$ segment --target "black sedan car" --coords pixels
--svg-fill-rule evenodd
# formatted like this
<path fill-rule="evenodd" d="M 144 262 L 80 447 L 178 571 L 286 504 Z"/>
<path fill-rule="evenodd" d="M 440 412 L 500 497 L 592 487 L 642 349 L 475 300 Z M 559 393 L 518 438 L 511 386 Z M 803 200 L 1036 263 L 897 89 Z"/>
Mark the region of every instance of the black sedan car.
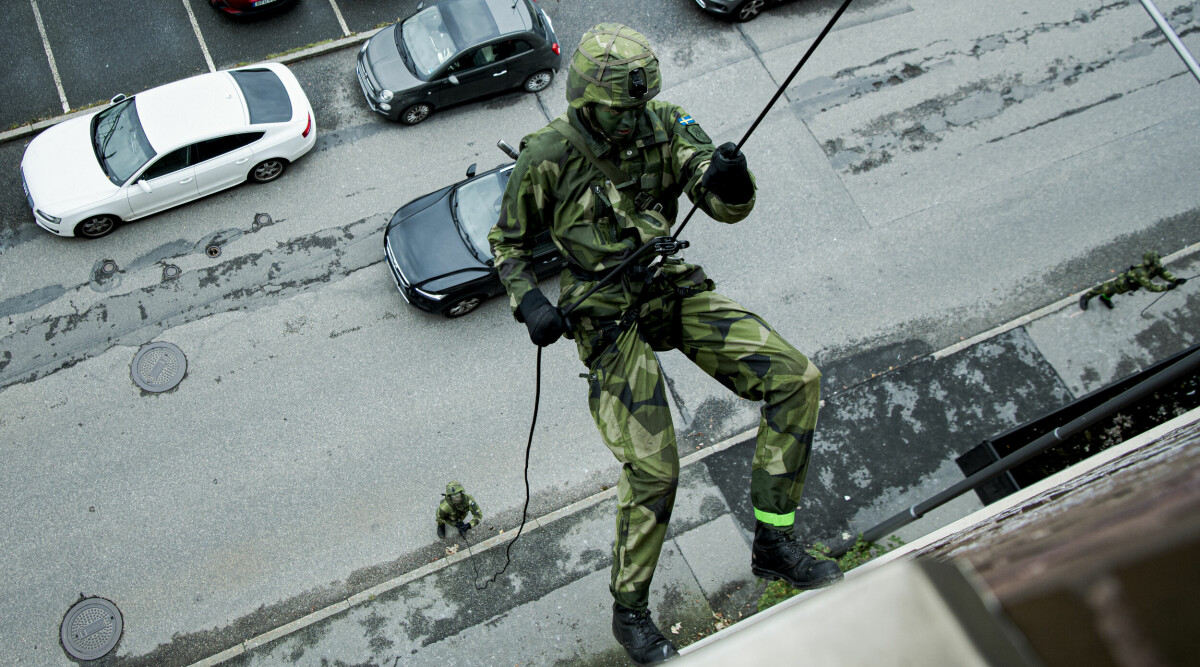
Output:
<path fill-rule="evenodd" d="M 758 16 L 765 8 L 783 3 L 790 0 L 694 0 L 702 9 L 726 18 L 742 22 L 750 21 Z"/>
<path fill-rule="evenodd" d="M 378 113 L 409 125 L 421 122 L 436 109 L 515 88 L 537 93 L 549 86 L 561 61 L 561 50 L 548 15 L 532 0 L 443 0 L 396 24 L 386 27 L 365 42 L 357 57 L 357 76 L 369 106 Z"/>
<path fill-rule="evenodd" d="M 486 236 L 499 218 L 501 199 L 514 165 L 508 164 L 477 175 L 473 164 L 467 171 L 467 179 L 407 203 L 394 214 L 385 231 L 385 257 L 401 295 L 410 304 L 427 311 L 457 318 L 476 309 L 484 299 L 503 293 Z M 549 232 L 544 232 L 534 249 L 534 269 L 539 278 L 558 272 L 565 265 L 560 252 L 550 239 Z"/>

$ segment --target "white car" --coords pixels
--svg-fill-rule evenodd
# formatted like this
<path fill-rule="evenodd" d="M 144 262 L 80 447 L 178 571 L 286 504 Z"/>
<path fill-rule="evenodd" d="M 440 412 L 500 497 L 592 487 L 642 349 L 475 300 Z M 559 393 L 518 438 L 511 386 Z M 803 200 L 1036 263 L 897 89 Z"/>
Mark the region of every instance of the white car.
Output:
<path fill-rule="evenodd" d="M 296 77 L 282 64 L 267 63 L 201 75 L 161 86 L 127 98 L 119 94 L 101 111 L 60 123 L 44 131 L 29 143 L 21 163 L 23 186 L 36 223 L 54 235 L 98 238 L 109 234 L 119 223 L 137 219 L 250 180 L 261 184 L 278 179 L 288 164 L 307 153 L 315 144 L 316 130 L 313 110 Z"/>

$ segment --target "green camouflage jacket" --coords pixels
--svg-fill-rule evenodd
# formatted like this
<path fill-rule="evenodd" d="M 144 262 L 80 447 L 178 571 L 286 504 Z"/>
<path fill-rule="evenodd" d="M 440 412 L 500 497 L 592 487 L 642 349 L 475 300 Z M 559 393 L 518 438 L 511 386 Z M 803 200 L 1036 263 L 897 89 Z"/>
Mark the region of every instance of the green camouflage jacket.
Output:
<path fill-rule="evenodd" d="M 756 199 L 740 205 L 727 204 L 700 184 L 715 149 L 709 137 L 682 108 L 666 102 L 650 100 L 636 129 L 636 141 L 618 148 L 589 131 L 572 108 L 563 117 L 582 134 L 593 154 L 609 160 L 636 183 L 621 190 L 550 125 L 522 138 L 520 156 L 504 192 L 499 222 L 489 233 L 495 264 L 514 311 L 536 282 L 530 257 L 536 236 L 547 230 L 570 266 L 562 272 L 560 306 L 571 304 L 603 275 L 648 240 L 669 234 L 678 214 L 680 194 L 684 193 L 706 214 L 719 221 L 735 224 L 752 211 Z M 591 318 L 614 318 L 632 304 L 644 282 L 626 277 L 596 292 L 571 315 L 575 327 L 593 325 Z M 712 285 L 701 268 L 673 258 L 664 267 L 664 274 L 671 286 L 711 289 Z M 662 211 L 639 207 L 634 200 L 639 191 L 649 195 Z M 648 251 L 638 262 L 648 263 L 654 256 Z"/>
<path fill-rule="evenodd" d="M 1119 288 L 1126 290 L 1132 290 L 1140 287 L 1153 292 L 1162 292 L 1168 290 L 1170 285 L 1151 282 L 1154 277 L 1161 277 L 1168 282 L 1174 282 L 1177 278 L 1162 265 L 1158 257 L 1151 259 L 1147 259 L 1140 265 L 1132 266 L 1114 280 Z"/>
<path fill-rule="evenodd" d="M 473 497 L 465 492 L 461 494 L 462 501 L 457 504 L 448 497 L 441 501 L 438 508 L 436 517 L 437 523 L 453 526 L 465 519 L 470 512 L 474 517 L 470 525 L 477 525 L 482 517 L 481 510 Z"/>

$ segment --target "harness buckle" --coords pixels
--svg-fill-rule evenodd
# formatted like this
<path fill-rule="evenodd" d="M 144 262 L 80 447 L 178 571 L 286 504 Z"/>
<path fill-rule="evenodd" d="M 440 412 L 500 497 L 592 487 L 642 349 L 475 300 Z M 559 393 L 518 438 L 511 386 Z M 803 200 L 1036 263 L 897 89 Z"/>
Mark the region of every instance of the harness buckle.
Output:
<path fill-rule="evenodd" d="M 689 242 L 685 240 L 678 240 L 670 236 L 662 236 L 654 238 L 653 245 L 653 249 L 655 253 L 665 258 L 674 255 L 690 246 Z"/>

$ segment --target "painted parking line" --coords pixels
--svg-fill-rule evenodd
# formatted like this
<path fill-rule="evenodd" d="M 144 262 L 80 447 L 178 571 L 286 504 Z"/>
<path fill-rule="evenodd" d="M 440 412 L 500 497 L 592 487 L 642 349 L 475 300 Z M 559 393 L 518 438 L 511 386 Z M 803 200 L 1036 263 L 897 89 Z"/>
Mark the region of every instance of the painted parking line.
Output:
<path fill-rule="evenodd" d="M 52 74 L 62 106 L 63 113 L 69 112 L 70 108 L 66 96 L 47 35 L 36 0 L 30 0 L 35 19 L 49 63 Z"/>
<path fill-rule="evenodd" d="M 337 18 L 344 35 L 344 36 L 348 36 L 351 34 L 347 24 L 344 19 L 339 7 L 338 6 L 336 0 L 330 0 L 330 3 Z"/>
<path fill-rule="evenodd" d="M 193 11 L 190 6 L 188 0 L 182 0 L 195 34 L 204 56 L 205 60 L 210 72 L 215 72 L 216 69 Z"/>

